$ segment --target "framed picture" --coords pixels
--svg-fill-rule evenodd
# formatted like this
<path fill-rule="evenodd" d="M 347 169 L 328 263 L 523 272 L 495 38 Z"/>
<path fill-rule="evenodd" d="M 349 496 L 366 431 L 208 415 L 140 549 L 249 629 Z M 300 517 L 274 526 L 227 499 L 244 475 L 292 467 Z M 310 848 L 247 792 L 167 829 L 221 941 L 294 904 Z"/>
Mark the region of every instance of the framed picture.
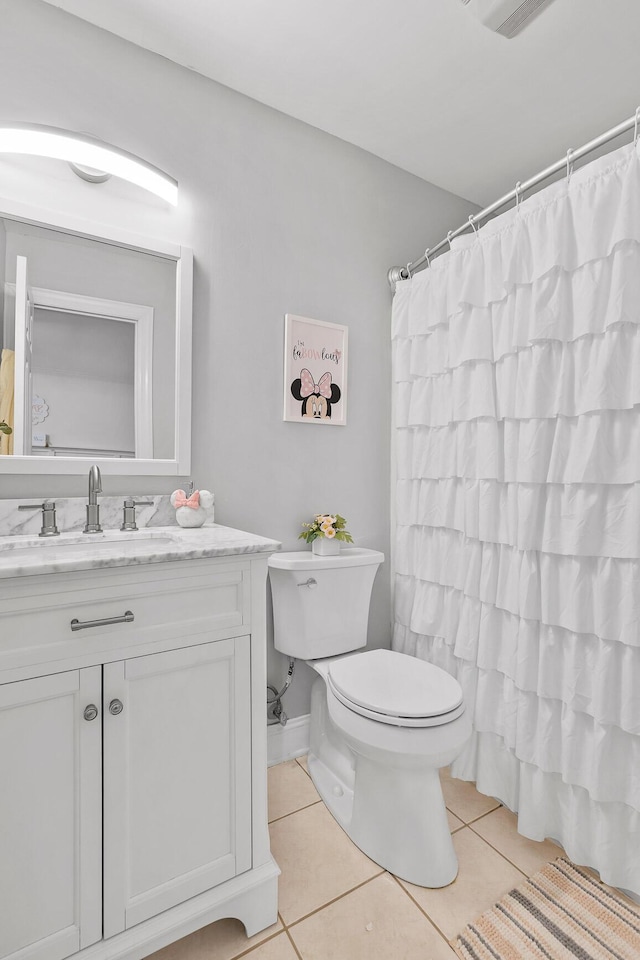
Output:
<path fill-rule="evenodd" d="M 348 327 L 340 325 L 287 314 L 285 319 L 284 384 L 284 420 L 293 422 L 341 425 L 346 425 L 347 389 L 347 363 Z"/>

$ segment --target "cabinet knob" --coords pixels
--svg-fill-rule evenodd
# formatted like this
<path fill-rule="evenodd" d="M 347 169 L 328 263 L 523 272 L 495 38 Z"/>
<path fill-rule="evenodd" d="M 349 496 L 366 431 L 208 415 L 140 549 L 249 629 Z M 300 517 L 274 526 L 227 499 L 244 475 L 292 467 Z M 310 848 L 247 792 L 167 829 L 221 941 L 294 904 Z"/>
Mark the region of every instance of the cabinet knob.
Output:
<path fill-rule="evenodd" d="M 112 715 L 116 716 L 122 713 L 123 709 L 123 703 L 119 699 L 115 699 L 110 702 L 109 707 L 109 711 Z"/>
<path fill-rule="evenodd" d="M 86 721 L 91 721 L 95 719 L 98 715 L 98 707 L 94 704 L 88 704 L 84 710 L 83 716 Z"/>

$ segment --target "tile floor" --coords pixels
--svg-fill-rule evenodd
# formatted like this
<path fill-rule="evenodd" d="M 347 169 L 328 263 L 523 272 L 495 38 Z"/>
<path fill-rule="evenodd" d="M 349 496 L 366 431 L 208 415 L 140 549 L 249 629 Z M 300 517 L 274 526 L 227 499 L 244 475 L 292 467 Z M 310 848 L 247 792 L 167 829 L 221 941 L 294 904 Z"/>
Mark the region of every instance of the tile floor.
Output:
<path fill-rule="evenodd" d="M 443 775 L 443 789 L 460 869 L 456 882 L 440 890 L 424 889 L 396 879 L 366 857 L 346 836 L 324 807 L 307 772 L 304 758 L 287 761 L 269 769 L 269 815 L 272 852 L 280 867 L 278 923 L 248 940 L 238 920 L 222 920 L 154 954 L 152 960 L 231 960 L 241 956 L 253 960 L 455 960 L 450 943 L 463 928 L 508 891 L 549 861 L 564 854 L 561 848 L 549 841 L 536 843 L 517 834 L 515 816 L 496 801 L 477 792 L 474 785 Z"/>

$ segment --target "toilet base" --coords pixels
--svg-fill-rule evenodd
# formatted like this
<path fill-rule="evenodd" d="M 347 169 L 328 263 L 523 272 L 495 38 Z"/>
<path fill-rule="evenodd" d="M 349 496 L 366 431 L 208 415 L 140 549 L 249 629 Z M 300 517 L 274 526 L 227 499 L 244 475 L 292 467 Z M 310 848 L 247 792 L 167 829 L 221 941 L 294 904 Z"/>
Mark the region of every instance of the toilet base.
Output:
<path fill-rule="evenodd" d="M 451 741 L 451 745 L 439 755 L 435 753 L 430 757 L 402 756 L 372 748 L 337 726 L 330 715 L 324 678 L 318 677 L 312 690 L 311 739 L 308 766 L 311 777 L 328 810 L 354 843 L 372 860 L 402 879 L 420 886 L 435 888 L 446 886 L 455 880 L 458 869 L 439 777 L 439 766 L 446 766 L 459 752 L 471 731 L 466 717 L 453 721 L 447 734 L 433 730 L 431 736 Z M 347 709 L 338 704 L 337 710 Z"/>
<path fill-rule="evenodd" d="M 353 810 L 353 790 L 340 780 L 335 773 L 313 754 L 309 753 L 307 757 L 307 766 L 313 782 L 325 805 L 343 830 L 348 833 L 348 827 L 351 821 Z"/>
<path fill-rule="evenodd" d="M 446 886 L 455 880 L 458 872 L 458 863 L 453 846 L 437 769 L 412 771 L 409 779 L 404 771 L 401 797 L 394 781 L 394 771 L 388 770 L 388 787 L 381 789 L 379 766 L 360 756 L 356 762 L 356 790 L 351 790 L 320 760 L 310 753 L 308 757 L 308 769 L 318 792 L 330 813 L 359 849 L 375 862 L 399 878 L 420 886 L 435 888 Z"/>
<path fill-rule="evenodd" d="M 400 878 L 421 886 L 435 888 L 446 886 L 455 880 L 458 872 L 458 861 L 454 850 L 437 768 L 427 767 L 403 770 L 399 778 L 395 769 L 389 769 L 382 784 L 378 764 L 360 756 L 357 763 L 353 813 L 349 834 L 355 843 L 375 861 Z"/>

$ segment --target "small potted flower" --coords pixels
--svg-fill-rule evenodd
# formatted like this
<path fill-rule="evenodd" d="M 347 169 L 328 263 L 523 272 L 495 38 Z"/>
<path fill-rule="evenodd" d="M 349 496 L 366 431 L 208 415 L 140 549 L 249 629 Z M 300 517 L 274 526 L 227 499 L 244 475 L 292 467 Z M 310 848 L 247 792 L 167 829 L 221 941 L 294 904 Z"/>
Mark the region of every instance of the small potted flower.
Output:
<path fill-rule="evenodd" d="M 346 529 L 346 520 L 338 514 L 334 515 L 322 515 L 318 514 L 311 523 L 303 523 L 304 531 L 299 534 L 299 538 L 304 540 L 311 545 L 314 554 L 322 556 L 337 555 L 340 551 L 341 542 L 353 543 L 353 538 Z"/>

